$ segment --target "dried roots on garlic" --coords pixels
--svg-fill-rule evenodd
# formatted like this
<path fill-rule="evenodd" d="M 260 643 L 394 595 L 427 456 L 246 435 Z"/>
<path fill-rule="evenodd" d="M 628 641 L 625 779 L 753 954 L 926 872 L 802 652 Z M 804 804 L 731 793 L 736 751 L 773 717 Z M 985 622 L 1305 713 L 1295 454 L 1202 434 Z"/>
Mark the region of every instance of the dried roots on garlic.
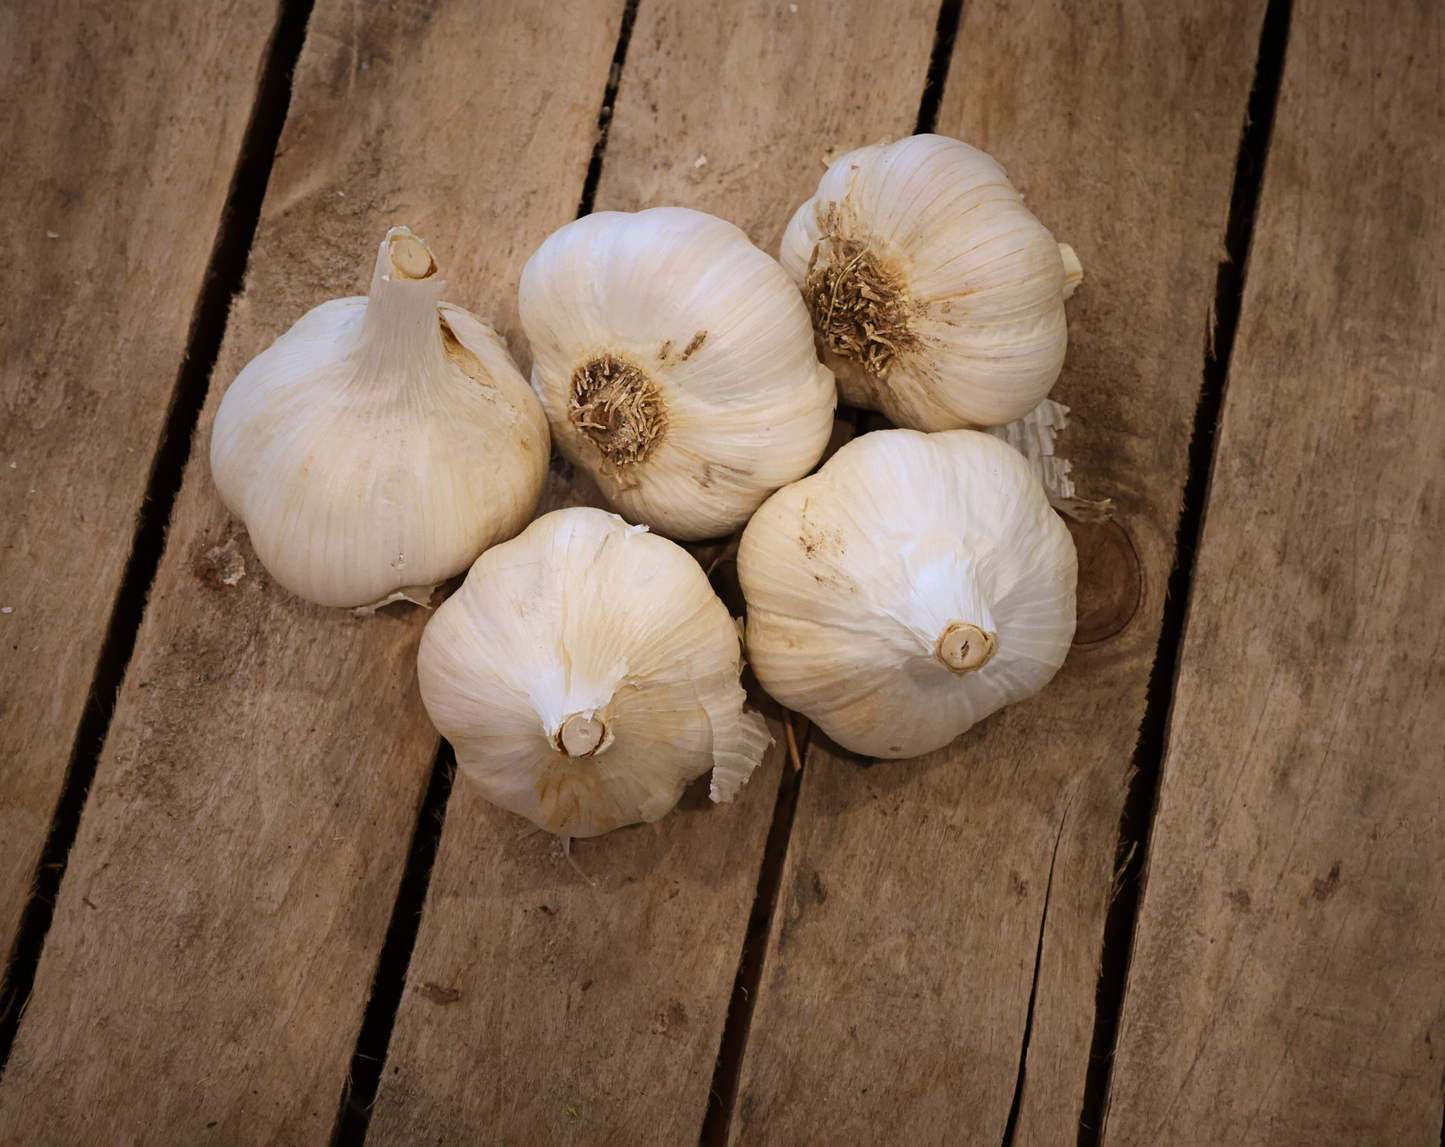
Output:
<path fill-rule="evenodd" d="M 922 135 L 848 152 L 830 164 L 816 195 L 797 210 L 782 240 L 781 263 L 805 294 L 825 363 L 834 371 L 843 402 L 882 412 L 899 426 L 930 431 L 1001 424 L 1022 417 L 1045 397 L 1061 370 L 1067 339 L 1063 302 L 1084 275 L 1071 248 L 1058 244 L 1026 207 L 1001 166 L 985 153 L 948 137 Z"/>
<path fill-rule="evenodd" d="M 1036 693 L 1054 676 L 1068 652 L 1074 630 L 1077 562 L 1069 533 L 1047 502 L 1043 489 L 1021 454 L 998 439 L 974 430 L 935 433 L 896 430 L 871 433 L 844 446 L 817 473 L 778 492 L 754 516 L 743 536 L 737 563 L 748 610 L 747 655 L 760 683 L 778 702 L 809 717 L 842 747 L 876 757 L 911 757 L 940 748 L 996 709 Z"/>
<path fill-rule="evenodd" d="M 404 598 L 426 602 L 434 585 L 465 570 L 487 546 L 514 535 L 529 519 L 546 479 L 549 445 L 545 416 L 496 331 L 468 311 L 439 301 L 444 286 L 430 251 L 403 226 L 390 230 L 379 249 L 369 297 L 335 299 L 313 309 L 241 372 L 224 395 L 212 432 L 210 459 L 214 481 L 226 505 L 244 522 L 263 566 L 287 590 L 320 605 L 362 607 Z"/>
<path fill-rule="evenodd" d="M 773 490 L 805 474 L 819 459 L 830 434 L 836 397 L 831 373 L 817 361 L 808 313 L 797 290 L 776 263 L 730 223 L 696 211 L 666 206 L 634 213 L 600 212 L 579 219 L 549 237 L 527 263 L 520 285 L 520 313 L 535 359 L 532 379 L 562 454 L 594 476 L 609 504 L 629 519 L 681 540 L 717 537 L 737 529 Z"/>
<path fill-rule="evenodd" d="M 435 725 L 454 747 L 459 767 L 492 802 L 566 838 L 593 836 L 630 823 L 656 820 L 673 808 L 687 783 L 712 769 L 711 799 L 729 802 L 759 762 L 770 738 L 762 716 L 744 710 L 738 630 L 696 562 L 680 547 L 602 510 L 575 507 L 542 516 L 517 538 L 483 553 L 459 591 L 438 609 L 424 631 L 417 663 L 422 697 Z"/>

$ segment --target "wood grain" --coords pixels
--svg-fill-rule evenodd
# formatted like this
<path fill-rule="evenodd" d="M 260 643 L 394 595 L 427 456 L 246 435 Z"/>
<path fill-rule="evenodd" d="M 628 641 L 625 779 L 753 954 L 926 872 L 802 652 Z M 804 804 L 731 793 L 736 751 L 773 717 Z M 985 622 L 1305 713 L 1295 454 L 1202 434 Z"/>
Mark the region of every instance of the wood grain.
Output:
<path fill-rule="evenodd" d="M 775 723 L 777 743 L 734 805 L 708 808 L 704 789 L 694 788 L 678 814 L 574 846 L 597 889 L 558 869 L 556 846 L 540 839 L 515 844 L 517 821 L 488 808 L 462 785 L 453 796 L 367 1142 L 407 1146 L 438 1135 L 448 1142 L 675 1144 L 697 1140 L 780 777 L 784 738 Z M 910 132 L 926 73 L 937 12 L 932 0 L 888 7 L 856 2 L 714 6 L 644 0 L 638 12 L 610 134 L 595 206 L 625 211 L 668 202 L 714 212 L 737 223 L 772 252 L 791 213 L 815 188 L 828 145 L 849 147 Z"/>
<path fill-rule="evenodd" d="M 0 609 L 0 960 L 10 953 L 62 787 L 135 529 L 135 522 L 187 345 L 192 318 L 221 220 L 277 12 L 276 0 L 235 0 L 203 8 L 175 0 L 122 4 L 66 0 L 48 7 L 42 21 L 20 4 L 0 10 L 0 212 L 8 231 L 0 255 Z"/>
<path fill-rule="evenodd" d="M 1132 619 L 1113 636 L 1075 647 L 1059 676 L 1038 697 L 997 714 L 944 750 L 914 762 L 861 762 L 819 745 L 809 752 L 730 1140 L 738 1144 L 1002 1143 L 1017 1086 L 1032 995 L 1032 1016 L 1014 1144 L 1075 1141 L 1094 1021 L 1094 995 L 1121 808 L 1158 636 L 1219 256 L 1264 5 L 1254 0 L 1216 4 L 1206 18 L 1160 3 L 974 1 L 964 12 L 937 128 L 998 156 L 1040 219 L 1080 253 L 1087 279 L 1069 303 L 1070 353 L 1055 396 L 1074 410 L 1059 451 L 1073 460 L 1081 497 L 1112 497 L 1140 574 L 1128 563 L 1089 562 L 1085 568 L 1139 579 L 1139 588 L 1085 586 L 1088 601 L 1135 597 Z"/>
<path fill-rule="evenodd" d="M 1105 1141 L 1110 1144 L 1438 1144 L 1442 1117 L 1442 1050 L 1445 1046 L 1445 851 L 1440 828 L 1445 807 L 1445 614 L 1438 575 L 1445 564 L 1445 309 L 1445 199 L 1439 176 L 1445 156 L 1440 10 L 1430 4 L 1296 3 L 1192 594 L 1115 1065 Z"/>
<path fill-rule="evenodd" d="M 211 420 L 225 386 L 245 362 L 322 299 L 364 291 L 384 229 L 405 222 L 431 243 L 450 285 L 445 297 L 495 318 L 515 336 L 515 285 L 523 260 L 544 236 L 576 213 L 623 5 L 588 2 L 403 6 L 321 0 L 313 13 L 244 292 L 235 306 L 143 626 L 80 828 L 32 993 L 0 1091 L 0 1141 L 34 1143 L 327 1143 L 437 740 L 415 689 L 414 654 L 425 613 L 396 605 L 369 619 L 306 605 L 271 583 L 215 494 L 206 463 Z"/>

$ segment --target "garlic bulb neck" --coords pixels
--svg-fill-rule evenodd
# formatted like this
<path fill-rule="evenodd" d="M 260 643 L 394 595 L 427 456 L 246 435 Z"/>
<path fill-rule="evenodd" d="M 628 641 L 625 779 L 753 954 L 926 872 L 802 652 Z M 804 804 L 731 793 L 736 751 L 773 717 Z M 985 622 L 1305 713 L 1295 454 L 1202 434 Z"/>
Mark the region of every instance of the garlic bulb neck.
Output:
<path fill-rule="evenodd" d="M 397 379 L 423 379 L 450 368 L 438 306 L 445 283 L 437 276 L 437 265 L 427 246 L 403 227 L 393 228 L 379 251 L 357 348 L 358 378 L 394 386 Z"/>
<path fill-rule="evenodd" d="M 902 277 L 890 270 L 866 244 L 834 234 L 835 214 L 830 212 L 828 232 L 817 242 L 810 256 L 802 291 L 816 330 L 828 349 L 879 377 L 885 376 L 895 357 L 916 340 L 910 326 L 910 306 Z"/>
<path fill-rule="evenodd" d="M 569 393 L 568 416 L 571 423 L 594 443 L 607 461 L 619 468 L 645 461 L 661 443 L 667 432 L 666 412 L 657 383 L 638 366 L 617 355 L 609 353 L 591 358 L 574 372 Z"/>
<path fill-rule="evenodd" d="M 557 734 L 557 742 L 561 751 L 574 758 L 586 758 L 595 755 L 604 744 L 608 726 L 594 712 L 572 714 L 564 720 Z"/>
<path fill-rule="evenodd" d="M 996 636 L 968 622 L 954 621 L 949 624 L 936 642 L 935 655 L 939 661 L 953 673 L 960 676 L 983 668 L 993 656 L 997 647 Z"/>

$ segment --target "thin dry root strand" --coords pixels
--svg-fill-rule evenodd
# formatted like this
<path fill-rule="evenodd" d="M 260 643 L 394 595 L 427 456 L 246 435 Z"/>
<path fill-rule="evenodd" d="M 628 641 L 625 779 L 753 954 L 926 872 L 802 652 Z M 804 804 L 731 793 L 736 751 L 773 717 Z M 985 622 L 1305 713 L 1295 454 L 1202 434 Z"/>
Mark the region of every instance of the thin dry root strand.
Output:
<path fill-rule="evenodd" d="M 802 290 L 817 332 L 831 351 L 858 363 L 874 377 L 884 377 L 896 356 L 908 348 L 915 339 L 909 325 L 909 304 L 901 282 L 878 262 L 877 256 L 861 242 L 828 233 L 817 243 L 810 258 Z"/>
<path fill-rule="evenodd" d="M 585 873 L 571 853 L 570 848 L 573 837 L 563 835 L 559 837 L 562 843 L 563 854 L 568 863 L 589 886 L 596 887 L 596 882 Z"/>
<path fill-rule="evenodd" d="M 784 710 L 784 723 L 789 759 L 795 772 L 801 771 L 802 763 L 793 725 L 793 715 L 790 711 Z"/>
<path fill-rule="evenodd" d="M 667 427 L 666 413 L 656 383 L 638 367 L 616 356 L 604 355 L 593 359 L 577 369 L 573 376 L 568 408 L 569 420 L 595 444 L 604 456 L 617 468 L 645 461 L 663 440 Z"/>

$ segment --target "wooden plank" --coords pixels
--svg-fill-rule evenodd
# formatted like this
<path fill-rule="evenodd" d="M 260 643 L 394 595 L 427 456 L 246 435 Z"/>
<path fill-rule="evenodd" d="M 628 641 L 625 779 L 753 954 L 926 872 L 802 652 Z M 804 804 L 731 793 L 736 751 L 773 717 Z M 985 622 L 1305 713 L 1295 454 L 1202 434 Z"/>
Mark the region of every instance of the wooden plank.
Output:
<path fill-rule="evenodd" d="M 276 0 L 232 0 L 205 9 L 175 0 L 119 4 L 63 0 L 38 21 L 17 4 L 0 11 L 0 212 L 8 224 L 0 270 L 0 647 L 0 957 L 9 955 L 62 788 L 82 713 L 132 543 L 135 521 L 186 349 L 190 326 L 240 151 L 277 12 Z"/>
<path fill-rule="evenodd" d="M 1445 851 L 1441 838 L 1445 753 L 1445 625 L 1438 573 L 1445 564 L 1445 309 L 1445 196 L 1438 177 L 1445 157 L 1440 11 L 1430 5 L 1302 0 L 1296 4 L 1190 607 L 1114 1072 L 1106 1142 L 1124 1144 L 1438 1144 L 1442 1119 L 1441 1050 L 1445 1043 Z"/>
<path fill-rule="evenodd" d="M 161 568 L 74 848 L 32 994 L 0 1092 L 0 1141 L 63 1143 L 327 1143 L 437 740 L 415 689 L 414 654 L 425 613 L 397 605 L 370 619 L 310 606 L 283 593 L 260 569 L 243 532 L 216 497 L 206 463 L 211 422 L 223 389 L 244 363 L 320 300 L 365 290 L 379 239 L 389 224 L 408 223 L 432 244 L 449 283 L 445 297 L 495 317 L 516 343 L 515 283 L 524 259 L 544 236 L 576 212 L 623 5 L 555 2 L 402 6 L 322 0 L 314 11 L 243 297 L 237 304 L 197 435 Z"/>
<path fill-rule="evenodd" d="M 1040 696 L 997 714 L 946 749 L 916 761 L 860 764 L 818 744 L 809 754 L 745 1062 L 732 1143 L 815 1143 L 823 1125 L 836 1142 L 1002 1143 L 1018 1084 L 1026 1027 L 1030 1036 L 1013 1142 L 1058 1144 L 1076 1139 L 1094 1017 L 1094 996 L 1122 802 L 1159 632 L 1218 259 L 1264 5 L 1256 0 L 1216 4 L 1207 19 L 1150 2 L 976 0 L 966 8 L 940 113 L 938 129 L 996 154 L 1046 225 L 1077 248 L 1088 277 L 1069 305 L 1070 353 L 1055 395 L 1075 412 L 1060 451 L 1073 460 L 1082 496 L 1114 498 L 1118 524 L 1080 531 L 1087 644 L 1076 645 L 1060 674 Z M 1116 636 L 1099 619 L 1127 620 L 1133 562 L 1142 566 L 1142 600 Z"/>
<path fill-rule="evenodd" d="M 694 787 L 678 814 L 573 846 L 597 888 L 556 867 L 556 846 L 537 838 L 519 846 L 512 838 L 520 822 L 486 807 L 462 785 L 453 796 L 367 1142 L 374 1145 L 478 1141 L 672 1144 L 695 1141 L 700 1129 L 782 766 L 781 731 L 774 725 L 778 743 L 733 806 L 707 807 L 705 789 Z M 852 146 L 910 132 L 927 71 L 937 13 L 932 0 L 887 7 L 851 0 L 829 3 L 704 5 L 643 0 L 630 45 L 597 196 L 597 208 L 630 210 L 666 202 L 699 208 L 733 220 L 773 254 L 791 211 L 813 192 L 828 145 Z"/>

